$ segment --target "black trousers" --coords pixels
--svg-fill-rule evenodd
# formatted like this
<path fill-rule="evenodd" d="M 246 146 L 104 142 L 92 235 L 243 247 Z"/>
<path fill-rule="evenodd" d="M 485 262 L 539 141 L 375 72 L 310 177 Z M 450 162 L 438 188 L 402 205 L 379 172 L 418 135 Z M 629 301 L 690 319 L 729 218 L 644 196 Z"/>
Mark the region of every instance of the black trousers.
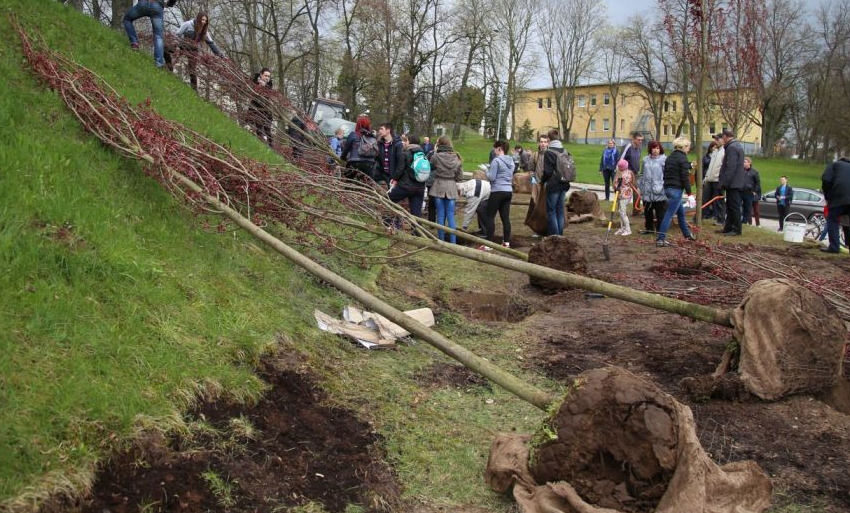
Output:
<path fill-rule="evenodd" d="M 779 219 L 779 229 L 780 231 L 784 230 L 784 220 L 785 216 L 787 216 L 789 212 L 789 208 L 786 206 L 777 204 L 777 207 Z"/>
<path fill-rule="evenodd" d="M 662 219 L 666 210 L 667 205 L 667 201 L 655 201 L 653 202 L 644 202 L 645 230 L 651 232 L 658 232 Z"/>
<path fill-rule="evenodd" d="M 726 189 L 726 219 L 723 232 L 733 232 L 739 234 L 742 232 L 742 210 L 743 206 L 742 201 L 742 195 L 743 191 L 739 189 Z"/>
<path fill-rule="evenodd" d="M 495 216 L 498 211 L 503 227 L 503 242 L 510 242 L 511 232 L 510 212 L 512 192 L 506 192 L 500 191 L 491 193 L 488 200 L 486 213 L 484 217 L 486 236 L 488 240 L 493 241 L 495 233 Z"/>
<path fill-rule="evenodd" d="M 610 187 L 612 180 L 616 173 L 616 170 L 612 169 L 603 169 L 602 172 L 604 181 L 605 199 L 608 202 L 610 198 Z"/>
<path fill-rule="evenodd" d="M 718 223 L 723 223 L 725 219 L 725 203 L 722 197 L 704 209 L 703 214 L 703 218 L 714 218 Z M 702 200 L 703 204 L 708 202 L 715 197 L 722 194 L 720 187 L 719 182 L 705 182 L 703 189 L 703 196 Z"/>

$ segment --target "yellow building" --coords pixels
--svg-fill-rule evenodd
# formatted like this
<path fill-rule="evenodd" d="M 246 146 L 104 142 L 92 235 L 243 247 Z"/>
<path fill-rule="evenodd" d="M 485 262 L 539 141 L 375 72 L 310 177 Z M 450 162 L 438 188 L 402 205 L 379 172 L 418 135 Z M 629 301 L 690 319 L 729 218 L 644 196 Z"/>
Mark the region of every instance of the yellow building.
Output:
<path fill-rule="evenodd" d="M 570 141 L 589 144 L 603 144 L 615 136 L 618 145 L 624 143 L 634 131 L 648 133 L 646 139 L 654 138 L 668 146 L 672 143 L 683 115 L 681 94 L 675 93 L 667 95 L 663 109 L 660 134 L 656 134 L 655 120 L 646 98 L 649 93 L 645 87 L 635 82 L 627 82 L 619 85 L 617 92 L 616 119 L 614 115 L 614 100 L 610 86 L 606 84 L 583 85 L 576 88 L 575 97 L 574 119 L 570 131 Z M 524 90 L 518 97 L 515 107 L 515 119 L 519 128 L 528 120 L 535 134 L 544 133 L 558 125 L 555 101 L 555 91 L 549 88 Z M 746 152 L 755 153 L 761 145 L 761 127 L 749 122 L 737 135 Z M 703 129 L 703 140 L 707 141 L 710 135 L 729 127 L 716 106 L 711 112 Z M 686 121 L 681 134 L 690 135 L 690 125 Z"/>

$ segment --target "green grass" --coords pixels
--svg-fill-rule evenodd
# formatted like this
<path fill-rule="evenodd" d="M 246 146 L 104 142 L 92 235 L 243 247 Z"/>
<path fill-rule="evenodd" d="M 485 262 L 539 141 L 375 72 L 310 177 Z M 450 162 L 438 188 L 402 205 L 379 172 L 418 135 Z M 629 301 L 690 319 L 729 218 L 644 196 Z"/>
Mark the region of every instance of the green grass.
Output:
<path fill-rule="evenodd" d="M 794 187 L 803 187 L 819 190 L 821 185 L 820 177 L 825 167 L 821 164 L 790 159 L 753 157 L 753 166 L 759 171 L 764 193 L 774 190 L 779 184 L 779 178 L 783 175 L 789 176 L 789 183 Z M 598 172 L 600 159 L 604 146 L 570 143 L 565 146 L 575 158 L 579 183 L 603 184 L 602 175 Z M 492 139 L 486 139 L 470 131 L 464 133 L 464 139 L 454 145 L 464 159 L 464 171 L 474 171 L 481 163 L 486 163 L 493 143 Z M 536 143 L 520 143 L 525 149 L 536 150 Z M 517 142 L 511 141 L 511 149 Z"/>
<path fill-rule="evenodd" d="M 190 213 L 144 174 L 140 165 L 122 158 L 85 133 L 57 97 L 28 74 L 7 15 L 14 11 L 26 27 L 39 27 L 49 45 L 97 72 L 133 103 L 151 98 L 154 109 L 252 157 L 277 162 L 278 158 L 174 77 L 156 69 L 148 52 L 131 52 L 123 35 L 109 30 L 52 0 L 0 0 L 0 250 L 2 298 L 0 304 L 0 451 L 0 510 L 62 491 L 74 493 L 89 485 L 97 462 L 128 442 L 143 428 L 181 429 L 181 412 L 200 396 L 226 396 L 239 400 L 255 399 L 266 387 L 252 372 L 261 357 L 284 341 L 285 350 L 302 352 L 329 392 L 331 402 L 361 411 L 378 429 L 409 498 L 431 503 L 488 505 L 506 511 L 511 505 L 487 489 L 481 476 L 493 431 L 530 430 L 540 416 L 534 408 L 500 390 L 422 389 L 413 376 L 436 360 L 448 360 L 424 343 L 385 353 L 366 352 L 316 330 L 311 313 L 317 307 L 331 313 L 339 312 L 346 299 L 271 253 L 241 232 L 222 234 L 203 227 L 218 220 Z M 494 343 L 497 333 L 448 314 L 440 318 L 440 331 L 519 373 L 511 340 Z M 443 283 L 458 283 L 452 272 L 463 267 L 463 276 L 476 276 L 475 265 L 429 256 L 416 257 Z M 361 269 L 336 259 L 332 266 L 374 292 L 375 269 Z M 415 306 L 401 297 L 389 297 L 396 305 Z"/>
<path fill-rule="evenodd" d="M 198 396 L 226 395 L 238 399 L 257 397 L 265 387 L 252 371 L 259 358 L 276 344 L 275 334 L 282 330 L 305 341 L 332 340 L 316 335 L 309 315 L 315 305 L 336 306 L 342 301 L 334 291 L 321 288 L 286 262 L 261 249 L 243 233 L 219 234 L 203 227 L 205 217 L 196 217 L 170 197 L 133 162 L 123 159 L 83 132 L 61 101 L 24 71 L 18 42 L 6 16 L 13 10 L 26 26 L 41 28 L 48 43 L 102 74 L 134 102 L 152 97 L 156 109 L 254 157 L 277 160 L 263 146 L 173 77 L 154 69 L 149 55 L 131 53 L 122 37 L 50 0 L 1 0 L 0 5 L 0 231 L 0 332 L 0 492 L 0 504 L 26 493 L 37 495 L 87 483 L 94 463 L 144 424 L 179 425 L 179 413 Z M 368 274 L 357 270 L 355 279 L 366 279 Z"/>

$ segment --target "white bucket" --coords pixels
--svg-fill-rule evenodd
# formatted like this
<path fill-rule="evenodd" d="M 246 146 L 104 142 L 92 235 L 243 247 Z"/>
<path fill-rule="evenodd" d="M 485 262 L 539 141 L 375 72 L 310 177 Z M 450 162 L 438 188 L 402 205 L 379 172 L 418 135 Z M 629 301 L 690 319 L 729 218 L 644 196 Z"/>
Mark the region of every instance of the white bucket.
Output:
<path fill-rule="evenodd" d="M 802 243 L 806 232 L 807 224 L 807 220 L 802 214 L 794 212 L 786 216 L 784 220 L 784 241 L 795 243 Z M 803 219 L 803 223 L 797 222 L 788 222 L 788 218 L 795 215 L 800 217 Z"/>

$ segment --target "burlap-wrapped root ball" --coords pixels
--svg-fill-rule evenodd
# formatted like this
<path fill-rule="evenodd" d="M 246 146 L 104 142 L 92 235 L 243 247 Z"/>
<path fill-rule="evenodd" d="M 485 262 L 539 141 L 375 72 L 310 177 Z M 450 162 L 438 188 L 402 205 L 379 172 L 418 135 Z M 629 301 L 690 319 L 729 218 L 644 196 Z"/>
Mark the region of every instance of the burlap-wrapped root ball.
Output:
<path fill-rule="evenodd" d="M 733 312 L 734 335 L 740 346 L 740 377 L 748 391 L 765 400 L 774 400 L 796 393 L 818 393 L 832 388 L 843 374 L 842 359 L 846 330 L 834 310 L 824 299 L 802 286 L 786 279 L 771 279 L 757 282 L 749 289 L 742 302 Z"/>
<path fill-rule="evenodd" d="M 654 384 L 618 368 L 610 367 L 584 372 L 578 377 L 564 400 L 531 438 L 513 433 L 497 436 L 492 445 L 485 478 L 492 489 L 502 492 L 511 490 L 521 513 L 681 513 L 700 512 L 723 513 L 761 513 L 770 506 L 771 484 L 764 472 L 752 461 L 730 463 L 720 467 L 711 460 L 700 445 L 690 409 L 659 389 Z"/>
<path fill-rule="evenodd" d="M 597 217 L 604 217 L 598 198 L 595 192 L 587 190 L 579 190 L 570 194 L 567 203 L 567 210 L 578 215 L 587 214 L 591 214 Z"/>
<path fill-rule="evenodd" d="M 570 238 L 562 236 L 553 235 L 544 238 L 530 249 L 528 256 L 528 262 L 562 271 L 583 274 L 587 272 L 587 258 L 581 246 Z M 560 284 L 533 276 L 529 276 L 530 285 L 552 291 L 571 288 Z"/>
<path fill-rule="evenodd" d="M 675 400 L 651 383 L 619 369 L 604 369 L 585 373 L 578 383 L 578 389 L 570 394 L 550 422 L 550 433 L 544 428 L 537 436 L 538 446 L 533 451 L 530 463 L 530 470 L 538 482 L 568 481 L 584 500 L 599 506 L 628 511 L 652 511 L 666 491 L 678 462 L 679 428 Z"/>
<path fill-rule="evenodd" d="M 527 172 L 518 172 L 513 174 L 512 181 L 512 187 L 514 193 L 526 194 L 530 194 L 532 189 L 531 178 L 531 173 Z"/>

